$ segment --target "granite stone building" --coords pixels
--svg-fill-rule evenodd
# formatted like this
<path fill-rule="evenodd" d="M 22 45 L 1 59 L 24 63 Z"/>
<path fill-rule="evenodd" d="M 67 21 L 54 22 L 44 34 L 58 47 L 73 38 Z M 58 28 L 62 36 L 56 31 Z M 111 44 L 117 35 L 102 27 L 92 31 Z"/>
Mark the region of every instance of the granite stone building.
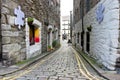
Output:
<path fill-rule="evenodd" d="M 119 33 L 120 25 L 120 5 L 120 0 L 74 0 L 74 13 L 73 11 L 74 23 L 72 37 L 73 37 L 72 40 L 73 44 L 78 48 L 88 54 L 94 58 L 95 58 L 98 63 L 103 65 L 109 69 L 111 70 L 115 70 L 116 68 L 120 68 L 120 32 Z"/>
<path fill-rule="evenodd" d="M 1 0 L 1 15 L 0 38 L 0 59 L 3 61 L 9 62 L 9 64 L 13 64 L 20 61 L 36 56 L 42 53 L 47 51 L 49 41 L 48 40 L 49 32 L 49 28 L 52 28 L 52 32 L 51 41 L 55 40 L 54 39 L 55 36 L 59 43 L 60 25 L 60 0 Z M 52 27 L 49 27 L 50 26 Z"/>

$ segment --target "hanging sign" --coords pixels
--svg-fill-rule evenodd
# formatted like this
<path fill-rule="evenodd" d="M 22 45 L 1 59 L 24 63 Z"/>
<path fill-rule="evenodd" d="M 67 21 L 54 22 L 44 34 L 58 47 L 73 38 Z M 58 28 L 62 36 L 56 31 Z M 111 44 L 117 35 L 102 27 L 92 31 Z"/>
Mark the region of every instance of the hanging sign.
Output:
<path fill-rule="evenodd" d="M 16 9 L 15 7 L 14 13 L 16 16 L 15 21 L 15 25 L 18 25 L 18 28 L 21 29 L 21 26 L 25 25 L 24 24 L 24 19 L 25 17 L 24 12 L 21 11 L 21 7 L 19 5 Z"/>
<path fill-rule="evenodd" d="M 105 7 L 101 4 L 100 3 L 96 11 L 96 18 L 99 23 L 100 24 L 103 20 L 104 16 L 103 11 L 104 13 Z"/>

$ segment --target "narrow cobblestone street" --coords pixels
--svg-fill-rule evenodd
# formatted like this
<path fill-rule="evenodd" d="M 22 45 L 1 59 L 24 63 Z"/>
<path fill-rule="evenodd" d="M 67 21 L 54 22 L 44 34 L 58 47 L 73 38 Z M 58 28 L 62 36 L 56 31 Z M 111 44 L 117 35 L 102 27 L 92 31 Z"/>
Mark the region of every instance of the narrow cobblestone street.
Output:
<path fill-rule="evenodd" d="M 120 80 L 120 23 L 120 0 L 0 0 L 0 9 L 1 7 L 0 16 L 0 72 L 0 80 Z"/>
<path fill-rule="evenodd" d="M 28 79 L 33 80 L 48 80 L 46 79 L 51 80 L 86 80 L 86 78 L 82 75 L 80 75 L 77 65 L 77 62 L 74 55 L 70 49 L 71 46 L 67 46 L 69 45 L 65 43 L 67 42 L 63 42 L 64 45 L 62 46 L 60 50 L 54 53 L 54 57 L 53 55 L 49 60 L 46 61 L 37 68 L 28 74 L 25 75 L 17 79 L 18 80 L 30 80 Z"/>
<path fill-rule="evenodd" d="M 57 51 L 51 54 L 40 61 L 40 63 L 37 63 L 37 66 L 36 64 L 32 67 L 23 71 L 22 71 L 17 74 L 13 76 L 7 77 L 9 78 L 3 78 L 6 80 L 90 80 L 83 75 L 79 70 L 78 64 L 76 59 L 75 54 L 74 55 L 71 47 L 69 44 L 68 45 L 66 41 L 65 41 L 61 44 L 63 44 L 61 48 Z"/>

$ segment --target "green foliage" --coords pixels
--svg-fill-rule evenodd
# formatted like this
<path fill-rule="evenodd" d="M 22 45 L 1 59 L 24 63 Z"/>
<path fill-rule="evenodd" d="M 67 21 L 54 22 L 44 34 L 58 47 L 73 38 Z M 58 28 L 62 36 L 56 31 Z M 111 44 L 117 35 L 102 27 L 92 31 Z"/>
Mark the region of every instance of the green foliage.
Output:
<path fill-rule="evenodd" d="M 52 43 L 53 48 L 58 48 L 62 45 L 56 40 L 54 40 Z"/>
<path fill-rule="evenodd" d="M 18 66 L 23 65 L 32 61 L 38 57 L 39 56 L 35 56 L 35 57 L 30 58 L 26 60 L 21 61 L 15 64 Z"/>
<path fill-rule="evenodd" d="M 92 26 L 90 26 L 86 28 L 88 29 L 86 30 L 91 31 L 92 30 Z"/>
<path fill-rule="evenodd" d="M 33 18 L 29 17 L 28 17 L 27 21 L 29 22 L 33 22 L 35 20 Z"/>
<path fill-rule="evenodd" d="M 57 44 L 57 40 L 55 40 L 52 42 L 52 46 L 55 48 Z"/>
<path fill-rule="evenodd" d="M 62 45 L 59 43 L 58 43 L 56 44 L 56 48 L 58 48 Z"/>
<path fill-rule="evenodd" d="M 92 57 L 91 57 L 87 54 L 77 49 L 76 49 L 82 56 L 92 64 L 95 65 L 99 66 L 101 69 L 103 66 L 103 64 L 97 62 L 97 60 Z"/>
<path fill-rule="evenodd" d="M 48 45 L 48 48 L 51 49 L 51 47 L 52 46 Z"/>

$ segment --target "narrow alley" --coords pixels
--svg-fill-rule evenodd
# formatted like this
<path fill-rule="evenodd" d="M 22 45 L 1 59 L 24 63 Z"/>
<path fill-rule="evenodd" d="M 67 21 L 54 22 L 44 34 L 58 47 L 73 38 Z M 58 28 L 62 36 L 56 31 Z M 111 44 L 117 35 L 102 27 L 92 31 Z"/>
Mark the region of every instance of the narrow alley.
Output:
<path fill-rule="evenodd" d="M 3 78 L 3 80 L 96 80 L 100 78 L 94 78 L 96 77 L 91 75 L 87 75 L 85 70 L 82 64 L 78 59 L 78 53 L 77 55 L 75 51 L 70 45 L 69 43 L 68 45 L 66 40 L 62 42 L 63 45 L 62 46 L 59 50 L 53 53 L 48 56 L 47 56 L 41 60 L 37 63 L 31 66 L 26 69 L 21 71 L 14 74 L 11 74 Z"/>
<path fill-rule="evenodd" d="M 1 7 L 0 14 L 0 80 L 120 80 L 120 0 L 0 0 L 0 9 Z"/>

